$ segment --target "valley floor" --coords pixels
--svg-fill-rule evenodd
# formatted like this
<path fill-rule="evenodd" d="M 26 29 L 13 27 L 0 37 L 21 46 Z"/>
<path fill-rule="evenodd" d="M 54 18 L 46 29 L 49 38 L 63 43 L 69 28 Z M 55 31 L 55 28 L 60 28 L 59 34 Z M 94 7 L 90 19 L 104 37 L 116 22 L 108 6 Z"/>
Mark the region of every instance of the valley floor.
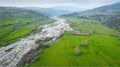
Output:
<path fill-rule="evenodd" d="M 64 34 L 64 31 L 69 31 L 73 30 L 68 26 L 70 25 L 66 23 L 66 20 L 57 18 L 58 17 L 54 17 L 54 18 L 56 21 L 56 22 L 49 24 L 38 27 L 40 28 L 38 29 L 42 28 L 42 31 L 38 33 L 34 34 L 32 34 L 29 36 L 22 38 L 18 41 L 14 43 L 10 44 L 7 46 L 1 47 L 0 50 L 0 67 L 17 67 L 17 64 L 21 61 L 25 54 L 29 53 L 31 50 L 34 50 L 38 48 L 39 46 L 36 42 L 40 40 L 43 40 L 50 39 L 48 42 L 44 43 L 45 45 L 55 41 L 55 40 L 63 34 Z"/>
<path fill-rule="evenodd" d="M 95 67 L 97 66 L 118 67 L 120 66 L 120 46 L 118 46 L 118 44 L 119 40 L 115 37 L 113 37 L 106 35 L 102 35 L 98 34 L 100 35 L 84 36 L 78 36 L 66 34 L 57 41 L 49 48 L 44 49 L 42 54 L 39 55 L 40 58 L 41 59 L 37 61 L 33 63 L 32 62 L 30 66 L 32 67 L 33 66 L 67 66 L 65 67 L 70 66 L 95 66 Z M 78 46 L 80 51 L 80 54 L 79 55 L 75 55 L 74 52 L 74 48 L 75 50 L 76 46 Z M 88 46 L 83 46 L 82 47 L 81 42 L 85 40 L 88 40 Z"/>
<path fill-rule="evenodd" d="M 37 43 L 36 42 L 40 40 L 44 40 L 48 38 L 52 39 L 49 41 L 52 42 L 53 42 L 50 47 L 45 48 L 41 48 L 43 49 L 42 53 L 40 53 L 36 56 L 40 58 L 35 61 L 30 63 L 30 62 L 23 63 L 24 65 L 22 66 L 26 66 L 30 64 L 30 67 L 43 66 L 86 66 L 90 67 L 93 66 L 97 67 L 95 66 L 119 67 L 120 65 L 120 32 L 117 31 L 113 29 L 107 27 L 103 25 L 98 21 L 90 19 L 86 19 L 70 18 L 65 18 L 66 20 L 54 17 L 55 20 L 59 20 L 54 23 L 53 23 L 39 27 L 41 25 L 45 24 L 44 21 L 47 23 L 53 22 L 53 20 L 48 19 L 50 20 L 45 19 L 40 22 L 33 23 L 35 21 L 31 22 L 28 21 L 28 19 L 26 24 L 24 20 L 19 26 L 19 23 L 7 24 L 8 26 L 9 24 L 8 28 L 1 25 L 0 28 L 4 28 L 2 29 L 0 29 L 0 32 L 3 32 L 3 34 L 0 34 L 2 36 L 0 40 L 0 46 L 6 45 L 5 46 L 0 48 L 0 60 L 1 66 L 10 66 L 15 67 L 18 62 L 23 56 L 25 54 L 30 51 L 32 47 L 36 45 L 41 46 L 41 41 Z M 31 33 L 31 32 L 33 33 L 29 36 L 22 39 L 19 39 L 20 38 L 25 36 Z M 77 35 L 73 32 L 79 32 L 83 34 L 81 35 Z M 76 46 L 78 49 L 76 50 L 80 53 L 76 54 L 75 53 Z M 87 42 L 87 44 L 86 46 L 82 45 L 83 42 Z M 33 30 L 37 28 L 35 27 L 38 27 L 37 30 Z M 70 32 L 64 32 L 66 31 L 72 31 Z M 16 39 L 18 39 L 20 40 L 18 42 Z M 37 18 L 33 20 L 40 19 L 38 18 Z M 14 44 L 9 44 L 9 43 L 13 43 Z M 59 39 L 56 41 L 54 40 Z M 66 22 L 67 19 L 67 24 Z M 71 30 L 74 29 L 73 31 Z"/>
<path fill-rule="evenodd" d="M 119 37 L 120 32 L 116 31 L 101 24 L 98 21 L 89 19 L 83 19 L 71 18 L 67 18 L 68 21 L 71 25 L 74 30 L 80 30 L 80 31 L 89 33 L 89 32 L 93 31 L 95 32 L 91 34 L 93 35 L 85 36 L 74 35 L 73 32 L 67 32 L 59 39 L 54 43 L 53 43 L 51 47 L 47 48 L 44 49 L 42 53 L 43 54 L 39 54 L 40 59 L 35 62 L 30 64 L 31 67 L 36 66 L 63 66 L 67 67 L 72 66 L 85 66 L 90 67 L 88 66 L 97 67 L 101 66 L 100 67 L 106 66 L 104 67 L 119 67 L 120 65 L 120 41 Z M 80 54 L 78 55 L 76 55 L 74 51 L 76 47 L 79 47 Z M 81 44 L 83 41 L 87 41 L 88 45 L 86 46 L 82 46 Z"/>

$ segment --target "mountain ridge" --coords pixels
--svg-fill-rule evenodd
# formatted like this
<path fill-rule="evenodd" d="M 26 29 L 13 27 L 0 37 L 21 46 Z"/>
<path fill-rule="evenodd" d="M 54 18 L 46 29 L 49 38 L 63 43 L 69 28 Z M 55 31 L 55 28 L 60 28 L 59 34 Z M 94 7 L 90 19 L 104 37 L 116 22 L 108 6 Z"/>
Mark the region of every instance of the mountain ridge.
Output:
<path fill-rule="evenodd" d="M 38 13 L 41 12 L 51 16 L 52 14 L 52 16 L 55 15 L 69 14 L 70 13 L 81 11 L 81 9 L 77 7 L 69 7 L 61 6 L 58 6 L 54 7 L 45 8 L 35 7 L 25 7 L 25 9 L 32 10 L 38 12 Z M 74 9 L 71 9 L 72 8 Z"/>

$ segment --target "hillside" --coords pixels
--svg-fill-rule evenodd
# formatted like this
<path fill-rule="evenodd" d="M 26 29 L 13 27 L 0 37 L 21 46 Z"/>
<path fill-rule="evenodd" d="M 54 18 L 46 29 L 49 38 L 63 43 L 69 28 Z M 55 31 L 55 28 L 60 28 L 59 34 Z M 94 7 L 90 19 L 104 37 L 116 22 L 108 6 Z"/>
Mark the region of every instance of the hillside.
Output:
<path fill-rule="evenodd" d="M 38 13 L 37 13 L 33 11 L 23 9 L 14 7 L 0 7 L 0 22 L 3 21 L 9 20 L 13 20 L 17 18 L 17 19 L 20 18 L 27 18 L 40 17 L 41 15 L 41 17 L 45 16 L 41 13 L 42 14 Z"/>
<path fill-rule="evenodd" d="M 30 33 L 35 33 L 41 31 L 40 29 L 37 29 L 38 26 L 50 23 L 54 21 L 54 20 L 51 19 L 46 16 L 43 16 L 45 15 L 41 13 L 37 13 L 33 11 L 20 8 L 12 7 L 0 7 L 0 46 L 4 46 L 14 42 L 25 36 L 32 34 Z"/>
<path fill-rule="evenodd" d="M 78 17 L 76 16 L 80 17 L 85 16 L 83 17 L 87 16 L 85 17 L 96 16 L 103 16 L 101 15 L 106 16 L 118 15 L 116 14 L 120 15 L 119 12 L 120 14 L 120 10 L 119 6 L 120 8 L 120 3 L 116 3 L 116 4 L 109 5 L 100 7 L 93 9 L 85 11 L 80 12 L 76 12 L 72 14 L 67 14 L 73 16 L 74 16 Z"/>
<path fill-rule="evenodd" d="M 81 16 L 86 16 L 84 15 L 88 16 L 99 15 L 116 15 L 120 12 L 120 8 L 118 7 L 120 7 L 120 3 L 116 3 L 118 4 L 109 5 L 100 7 L 92 10 L 81 12 L 80 13 Z"/>
<path fill-rule="evenodd" d="M 93 19 L 101 21 L 102 23 L 108 26 L 114 28 L 112 27 L 117 27 L 115 29 L 119 31 L 120 29 L 120 28 L 118 28 L 120 25 L 118 21 L 119 21 L 119 19 L 115 20 L 113 20 L 119 17 L 120 17 L 120 10 L 119 6 L 120 8 L 120 3 L 117 3 L 115 4 L 104 6 L 90 10 L 81 12 L 78 12 L 66 15 L 62 15 L 65 16 L 74 17 L 87 19 L 90 18 L 88 19 Z"/>

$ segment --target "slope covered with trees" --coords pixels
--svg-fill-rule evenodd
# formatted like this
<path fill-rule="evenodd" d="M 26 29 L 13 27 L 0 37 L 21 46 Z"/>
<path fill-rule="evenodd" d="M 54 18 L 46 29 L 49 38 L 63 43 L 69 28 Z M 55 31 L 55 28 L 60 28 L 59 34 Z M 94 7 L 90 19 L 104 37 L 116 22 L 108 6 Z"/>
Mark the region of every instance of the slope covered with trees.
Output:
<path fill-rule="evenodd" d="M 119 18 L 120 16 L 120 3 L 117 3 L 115 4 L 104 6 L 90 10 L 81 12 L 76 12 L 71 14 L 63 15 L 64 16 L 68 16 L 66 17 L 70 16 L 68 17 L 74 17 L 88 19 L 93 19 L 101 21 L 102 23 L 108 26 L 113 28 L 114 26 L 114 30 L 115 29 L 119 31 L 120 31 L 119 25 L 120 27 L 120 25 L 118 21 L 120 20 Z"/>

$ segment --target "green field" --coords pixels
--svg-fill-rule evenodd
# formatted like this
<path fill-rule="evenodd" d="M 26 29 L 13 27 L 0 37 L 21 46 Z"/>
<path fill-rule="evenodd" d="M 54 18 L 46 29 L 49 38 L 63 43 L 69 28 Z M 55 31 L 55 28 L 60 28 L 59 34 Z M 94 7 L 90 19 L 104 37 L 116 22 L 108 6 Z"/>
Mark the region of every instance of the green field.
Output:
<path fill-rule="evenodd" d="M 53 43 L 51 47 L 43 49 L 43 50 L 42 54 L 39 54 L 40 59 L 35 62 L 30 64 L 31 67 L 38 66 L 88 66 L 86 67 L 93 66 L 100 66 L 115 67 L 119 67 L 120 65 L 120 47 L 119 42 L 120 44 L 119 35 L 120 37 L 120 32 L 116 31 L 105 26 L 99 23 L 98 21 L 94 20 L 84 19 L 68 18 L 68 21 L 75 30 L 81 30 L 85 32 L 95 31 L 96 33 L 93 34 L 89 36 L 78 36 L 74 35 L 70 32 L 66 32 L 63 36 L 54 43 Z M 79 47 L 80 54 L 79 55 L 75 55 L 74 51 L 77 46 Z M 83 46 L 82 47 L 81 42 L 84 41 L 87 40 L 88 42 L 88 46 Z"/>
<path fill-rule="evenodd" d="M 20 38 L 24 37 L 32 33 L 36 33 L 41 31 L 40 30 L 36 28 L 39 26 L 43 26 L 42 25 L 50 23 L 54 21 L 55 20 L 53 20 L 49 18 L 39 17 L 35 17 L 33 18 L 25 19 L 21 19 L 11 20 L 13 21 L 9 20 L 2 22 L 0 22 L 0 46 L 2 46 L 7 45 L 16 41 Z"/>
<path fill-rule="evenodd" d="M 119 36 L 120 38 L 120 32 L 117 31 L 113 29 L 107 27 L 101 24 L 99 21 L 90 19 L 82 19 L 72 18 L 68 18 L 68 21 L 71 25 L 73 29 L 77 30 L 81 30 L 85 32 L 95 31 L 96 32 L 101 34 L 112 35 Z"/>

